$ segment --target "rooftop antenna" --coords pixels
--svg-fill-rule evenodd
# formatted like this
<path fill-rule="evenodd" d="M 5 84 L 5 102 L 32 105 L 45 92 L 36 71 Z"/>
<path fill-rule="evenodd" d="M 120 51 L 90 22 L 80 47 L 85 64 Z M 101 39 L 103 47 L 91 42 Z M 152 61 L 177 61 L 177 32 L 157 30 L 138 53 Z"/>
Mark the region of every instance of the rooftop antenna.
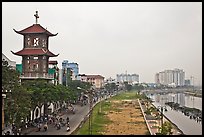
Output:
<path fill-rule="evenodd" d="M 36 25 L 39 17 L 38 14 L 38 12 L 37 10 L 35 15 L 34 13 L 34 15 L 36 19 Z"/>

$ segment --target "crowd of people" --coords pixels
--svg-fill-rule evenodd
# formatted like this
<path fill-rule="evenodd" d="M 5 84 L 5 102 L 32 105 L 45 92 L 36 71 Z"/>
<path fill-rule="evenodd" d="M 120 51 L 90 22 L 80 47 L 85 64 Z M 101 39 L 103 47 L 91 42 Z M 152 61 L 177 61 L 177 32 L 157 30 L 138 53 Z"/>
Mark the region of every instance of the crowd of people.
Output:
<path fill-rule="evenodd" d="M 50 116 L 48 117 L 43 119 L 43 118 L 38 122 L 37 127 L 38 130 L 36 131 L 41 131 L 41 129 L 45 131 L 45 133 L 48 129 L 48 125 L 54 125 L 54 127 L 58 130 L 62 129 L 60 128 L 66 126 L 67 126 L 67 131 L 70 131 L 69 118 L 68 116 L 66 119 L 66 120 L 63 118 L 59 116 Z"/>

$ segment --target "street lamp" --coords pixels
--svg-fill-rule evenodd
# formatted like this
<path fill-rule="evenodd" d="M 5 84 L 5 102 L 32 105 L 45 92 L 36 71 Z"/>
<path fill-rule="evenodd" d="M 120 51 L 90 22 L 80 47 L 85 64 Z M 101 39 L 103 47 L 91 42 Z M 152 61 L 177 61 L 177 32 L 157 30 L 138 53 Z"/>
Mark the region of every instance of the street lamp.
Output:
<path fill-rule="evenodd" d="M 89 97 L 89 101 L 90 105 L 89 110 L 89 135 L 92 135 L 92 113 L 93 99 L 93 92 L 94 94 L 93 90 L 87 90 L 80 87 L 77 87 L 77 89 L 84 90 L 87 94 L 88 92 Z"/>
<path fill-rule="evenodd" d="M 159 106 L 157 107 L 158 111 L 161 110 L 160 112 L 161 118 L 161 133 L 163 130 L 163 114 L 164 116 L 163 111 L 167 111 L 167 110 L 166 106 Z"/>
<path fill-rule="evenodd" d="M 6 93 L 11 93 L 11 90 L 7 91 L 9 90 L 4 90 L 6 91 L 2 90 L 2 130 L 4 130 L 5 126 L 4 128 L 5 123 L 4 114 L 4 100 L 6 97 Z"/>

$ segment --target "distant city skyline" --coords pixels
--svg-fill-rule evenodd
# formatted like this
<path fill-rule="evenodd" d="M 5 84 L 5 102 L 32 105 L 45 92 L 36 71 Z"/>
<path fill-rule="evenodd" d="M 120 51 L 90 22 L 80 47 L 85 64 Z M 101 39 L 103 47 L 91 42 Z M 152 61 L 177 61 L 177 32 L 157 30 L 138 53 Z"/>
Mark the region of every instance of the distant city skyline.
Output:
<path fill-rule="evenodd" d="M 113 2 L 53 2 L 2 2 L 2 52 L 11 60 L 20 65 L 22 58 L 19 56 L 13 55 L 10 50 L 17 52 L 23 48 L 23 38 L 20 34 L 15 33 L 13 29 L 18 30 L 22 30 L 34 24 L 35 24 L 35 11 L 38 11 L 39 16 L 38 23 L 52 33 L 59 33 L 57 36 L 49 38 L 49 49 L 54 53 L 60 56 L 51 58 L 49 60 L 57 60 L 61 69 L 63 60 L 78 63 L 79 67 L 79 73 L 90 74 L 98 74 L 107 78 L 111 77 L 116 79 L 116 75 L 121 73 L 138 74 L 140 78 L 140 82 L 155 82 L 155 74 L 160 71 L 177 68 L 184 70 L 186 79 L 194 78 L 195 85 L 202 85 L 202 2 Z"/>

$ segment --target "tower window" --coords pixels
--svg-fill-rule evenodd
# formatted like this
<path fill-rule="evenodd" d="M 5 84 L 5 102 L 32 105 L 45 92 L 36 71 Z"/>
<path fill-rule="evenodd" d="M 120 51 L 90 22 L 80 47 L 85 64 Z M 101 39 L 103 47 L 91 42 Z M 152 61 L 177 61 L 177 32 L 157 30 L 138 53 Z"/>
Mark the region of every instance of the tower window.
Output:
<path fill-rule="evenodd" d="M 39 38 L 34 38 L 34 46 L 38 46 L 39 44 Z"/>
<path fill-rule="evenodd" d="M 42 47 L 46 47 L 46 39 L 43 39 L 42 42 Z"/>
<path fill-rule="evenodd" d="M 39 69 L 38 68 L 38 64 L 34 64 L 33 66 L 33 70 Z"/>
<path fill-rule="evenodd" d="M 27 45 L 30 46 L 31 44 L 31 40 L 28 36 L 27 41 Z"/>
<path fill-rule="evenodd" d="M 46 56 L 43 56 L 43 59 L 46 59 Z"/>

